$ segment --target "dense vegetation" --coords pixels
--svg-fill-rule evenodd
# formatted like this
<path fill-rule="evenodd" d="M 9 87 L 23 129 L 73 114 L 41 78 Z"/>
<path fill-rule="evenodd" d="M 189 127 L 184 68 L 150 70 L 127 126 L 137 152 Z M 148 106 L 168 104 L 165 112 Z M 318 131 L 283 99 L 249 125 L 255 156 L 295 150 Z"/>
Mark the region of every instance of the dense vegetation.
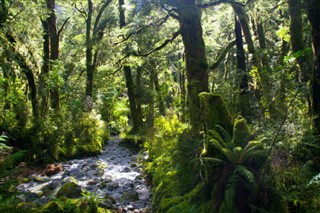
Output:
<path fill-rule="evenodd" d="M 110 135 L 121 135 L 126 143 L 137 146 L 150 154 L 145 166 L 146 175 L 150 178 L 153 192 L 153 212 L 317 212 L 320 208 L 320 157 L 320 2 L 316 0 L 247 0 L 103 0 L 99 1 L 85 0 L 28 0 L 22 1 L 0 0 L 0 164 L 1 178 L 7 180 L 0 187 L 0 209 L 14 210 L 15 191 L 12 186 L 23 180 L 4 178 L 19 173 L 21 161 L 31 166 L 79 157 L 98 154 Z M 77 212 L 84 205 L 88 212 L 104 211 L 97 207 L 92 197 L 85 200 L 57 200 L 42 207 L 38 207 L 39 211 L 48 211 L 58 204 L 71 206 L 69 212 Z"/>

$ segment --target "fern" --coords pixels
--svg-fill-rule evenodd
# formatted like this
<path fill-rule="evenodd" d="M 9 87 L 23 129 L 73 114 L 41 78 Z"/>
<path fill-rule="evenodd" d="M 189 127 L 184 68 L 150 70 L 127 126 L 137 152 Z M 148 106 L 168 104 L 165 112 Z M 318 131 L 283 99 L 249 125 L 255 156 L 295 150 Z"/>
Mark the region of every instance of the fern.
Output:
<path fill-rule="evenodd" d="M 312 178 L 308 183 L 307 185 L 309 186 L 314 185 L 318 185 L 320 182 L 320 173 L 316 175 L 312 177 Z"/>
<path fill-rule="evenodd" d="M 245 180 L 245 182 L 250 183 L 252 185 L 256 184 L 255 183 L 255 177 L 253 173 L 245 167 L 243 166 L 238 166 L 234 171 L 234 173 L 240 175 L 239 177 L 242 176 Z"/>

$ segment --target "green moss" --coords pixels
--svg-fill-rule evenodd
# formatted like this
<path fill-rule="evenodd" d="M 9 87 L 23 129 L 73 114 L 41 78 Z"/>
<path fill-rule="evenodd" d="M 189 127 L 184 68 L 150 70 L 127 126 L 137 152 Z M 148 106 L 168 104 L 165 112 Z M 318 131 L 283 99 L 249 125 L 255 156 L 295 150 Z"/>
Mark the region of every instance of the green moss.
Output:
<path fill-rule="evenodd" d="M 216 130 L 217 125 L 221 126 L 226 130 L 229 135 L 232 135 L 232 131 L 233 127 L 232 119 L 229 112 L 228 111 L 225 103 L 220 95 L 203 92 L 199 94 L 202 114 L 202 120 L 204 124 L 206 132 L 208 130 Z"/>
<path fill-rule="evenodd" d="M 62 186 L 57 193 L 56 197 L 59 198 L 63 196 L 69 198 L 76 198 L 81 197 L 82 191 L 81 187 L 75 183 L 73 182 L 69 182 L 62 185 Z"/>
<path fill-rule="evenodd" d="M 236 146 L 241 146 L 243 149 L 248 143 L 248 142 L 250 135 L 251 135 L 250 130 L 247 124 L 247 121 L 242 116 L 238 116 L 235 120 L 234 126 L 233 129 L 233 142 L 235 145 Z"/>
<path fill-rule="evenodd" d="M 42 211 L 43 212 L 64 212 L 63 209 L 63 208 L 59 203 L 55 201 L 52 201 L 43 206 Z"/>

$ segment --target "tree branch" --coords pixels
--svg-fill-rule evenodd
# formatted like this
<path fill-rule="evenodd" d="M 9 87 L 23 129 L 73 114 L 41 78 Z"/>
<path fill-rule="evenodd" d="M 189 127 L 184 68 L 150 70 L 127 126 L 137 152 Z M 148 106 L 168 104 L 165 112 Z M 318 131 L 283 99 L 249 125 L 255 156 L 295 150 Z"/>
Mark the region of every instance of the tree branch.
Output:
<path fill-rule="evenodd" d="M 234 41 L 230 42 L 220 54 L 217 59 L 209 68 L 209 70 L 214 70 L 214 69 L 218 68 L 218 67 L 221 63 L 225 57 L 226 55 L 229 51 L 236 43 L 235 39 Z"/>
<path fill-rule="evenodd" d="M 161 45 L 152 50 L 148 52 L 143 54 L 135 52 L 136 51 L 132 52 L 128 53 L 128 54 L 118 61 L 117 64 L 121 63 L 123 60 L 131 56 L 144 57 L 146 57 L 153 53 L 162 49 L 165 47 L 166 47 L 166 45 L 175 40 L 176 36 L 177 38 L 179 34 L 180 36 L 180 31 L 178 31 L 173 34 L 173 35 L 170 39 L 166 39 Z"/>
<path fill-rule="evenodd" d="M 83 15 L 83 16 L 86 20 L 87 16 L 87 13 L 83 10 L 79 9 L 75 3 L 74 5 L 75 9 L 82 15 Z"/>
<path fill-rule="evenodd" d="M 237 2 L 233 0 L 219 0 L 217 1 L 204 4 L 196 5 L 200 8 L 206 8 L 219 5 L 220 4 L 225 3 L 229 3 L 238 5 L 244 7 L 253 0 L 248 0 L 245 4 L 238 2 Z"/>
<path fill-rule="evenodd" d="M 60 35 L 63 29 L 70 18 L 69 16 L 64 22 L 60 29 L 59 30 L 57 34 L 59 38 L 60 36 Z"/>
<path fill-rule="evenodd" d="M 111 2 L 113 0 L 107 0 L 101 7 L 99 11 L 95 21 L 93 30 L 93 34 L 96 34 L 97 32 L 97 28 L 100 21 L 102 15 L 105 10 Z"/>
<path fill-rule="evenodd" d="M 170 15 L 171 14 L 167 14 L 166 16 L 160 19 L 154 23 L 152 23 L 148 25 L 143 26 L 138 30 L 134 32 L 130 33 L 125 37 L 124 35 L 120 35 L 117 37 L 121 37 L 124 38 L 120 41 L 113 44 L 116 45 L 117 45 L 124 42 L 125 41 L 127 41 L 131 36 L 139 34 L 145 29 L 151 27 L 157 27 L 155 26 L 159 27 L 163 24 L 169 19 Z"/>

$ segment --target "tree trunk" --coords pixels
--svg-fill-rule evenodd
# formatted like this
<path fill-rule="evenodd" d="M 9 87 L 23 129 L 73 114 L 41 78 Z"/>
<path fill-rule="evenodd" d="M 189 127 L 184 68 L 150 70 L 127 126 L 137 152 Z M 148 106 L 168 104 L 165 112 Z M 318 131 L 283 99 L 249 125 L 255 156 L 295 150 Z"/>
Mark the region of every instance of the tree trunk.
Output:
<path fill-rule="evenodd" d="M 124 71 L 126 82 L 128 96 L 129 100 L 129 104 L 132 121 L 133 127 L 131 133 L 138 133 L 141 129 L 141 124 L 137 108 L 136 101 L 134 84 L 133 79 L 131 72 L 131 67 L 129 66 L 124 66 Z"/>
<path fill-rule="evenodd" d="M 88 0 L 88 11 L 86 23 L 86 70 L 87 74 L 86 85 L 86 93 L 85 91 L 86 97 L 85 110 L 87 111 L 91 111 L 92 109 L 93 90 L 93 86 L 94 68 L 92 63 L 93 61 L 93 47 L 91 35 L 92 16 L 93 10 L 93 5 L 92 0 Z"/>
<path fill-rule="evenodd" d="M 127 91 L 129 100 L 129 104 L 130 112 L 132 119 L 132 125 L 133 127 L 131 133 L 135 134 L 140 132 L 142 125 L 141 120 L 141 116 L 139 116 L 139 113 L 137 107 L 136 92 L 131 71 L 131 67 L 126 65 L 123 69 L 125 76 Z M 124 0 L 119 0 L 119 4 L 120 22 L 120 28 L 122 28 L 126 26 L 125 15 L 124 10 L 122 7 L 124 4 Z"/>
<path fill-rule="evenodd" d="M 186 70 L 188 85 L 188 101 L 190 121 L 191 125 L 195 132 L 199 130 L 201 125 L 200 120 L 200 103 L 198 95 L 202 92 L 208 92 L 208 65 L 206 57 L 205 44 L 203 38 L 202 32 L 201 17 L 201 11 L 196 7 L 195 0 L 184 0 L 182 4 L 178 4 L 177 8 L 178 14 L 179 12 L 180 31 L 185 49 L 186 66 Z"/>
<path fill-rule="evenodd" d="M 311 73 L 311 109 L 312 123 L 314 134 L 319 135 L 320 133 L 320 20 L 319 16 L 320 12 L 320 0 L 306 0 L 307 6 L 308 19 L 309 19 L 312 29 L 312 41 L 314 61 L 314 66 Z"/>
<path fill-rule="evenodd" d="M 56 64 L 59 58 L 59 36 L 56 27 L 56 23 L 55 4 L 55 0 L 47 0 L 47 8 L 49 9 L 50 13 L 48 19 L 48 30 L 50 41 L 50 69 L 52 73 L 54 71 L 54 67 Z M 52 108 L 59 112 L 60 108 L 60 100 L 59 83 L 59 79 L 52 79 L 53 81 L 53 87 L 52 87 L 50 92 L 51 96 L 51 104 Z"/>
<path fill-rule="evenodd" d="M 311 54 L 309 54 L 305 50 L 304 39 L 303 34 L 302 11 L 302 4 L 301 0 L 288 0 L 288 8 L 290 20 L 290 40 L 291 48 L 293 52 L 293 54 L 296 54 L 298 63 L 300 68 L 300 73 L 297 73 L 297 78 L 302 82 L 307 83 L 310 79 L 310 71 L 312 68 Z"/>
<path fill-rule="evenodd" d="M 141 91 L 141 84 L 142 72 L 142 68 L 139 66 L 136 71 L 136 79 L 135 93 L 136 105 L 137 115 L 141 125 L 142 125 L 142 107 L 141 98 L 141 94 L 139 94 L 139 91 Z"/>
<path fill-rule="evenodd" d="M 48 85 L 50 66 L 50 41 L 49 37 L 48 20 L 43 21 L 42 19 L 43 32 L 44 30 L 43 37 L 43 64 L 41 72 L 39 81 L 39 85 L 40 105 L 40 109 L 41 117 L 46 117 L 48 113 L 49 109 L 49 83 Z"/>
<path fill-rule="evenodd" d="M 242 34 L 241 25 L 237 18 L 235 16 L 235 33 L 236 37 L 237 57 L 237 76 L 236 78 L 237 86 L 239 89 L 239 95 L 237 105 L 237 111 L 241 113 L 246 119 L 249 119 L 252 112 L 251 109 L 250 104 L 250 100 L 248 86 L 248 74 L 246 70 L 245 52 L 244 51 L 243 45 Z"/>

